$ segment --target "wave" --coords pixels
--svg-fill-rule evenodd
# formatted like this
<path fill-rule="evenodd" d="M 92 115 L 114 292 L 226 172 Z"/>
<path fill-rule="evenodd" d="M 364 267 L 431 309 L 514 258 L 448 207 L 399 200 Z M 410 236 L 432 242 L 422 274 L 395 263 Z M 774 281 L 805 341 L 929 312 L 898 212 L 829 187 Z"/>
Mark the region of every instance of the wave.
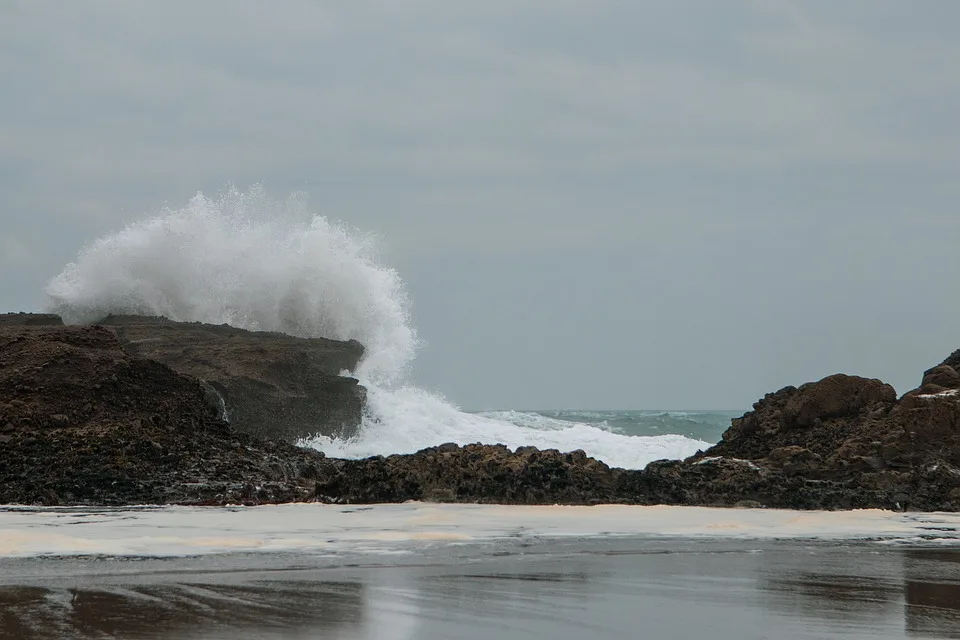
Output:
<path fill-rule="evenodd" d="M 425 447 L 450 442 L 465 444 L 477 442 L 505 444 L 509 447 L 532 446 L 570 451 L 580 449 L 612 466 L 635 469 L 644 467 L 653 460 L 668 458 L 684 458 L 710 446 L 707 442 L 677 434 L 667 434 L 652 436 L 630 436 L 612 432 L 600 426 L 551 418 L 533 413 L 511 411 L 480 414 L 463 412 L 439 396 L 410 385 L 389 390 L 374 388 L 368 399 L 368 415 L 358 437 L 346 440 L 335 440 L 321 436 L 305 442 L 333 456 L 351 458 L 414 452 Z"/>
<path fill-rule="evenodd" d="M 614 466 L 638 468 L 657 458 L 683 458 L 708 445 L 706 441 L 675 434 L 651 436 L 630 435 L 590 419 L 572 420 L 525 412 L 466 414 L 440 396 L 409 385 L 405 377 L 420 342 L 410 320 L 410 302 L 399 274 L 379 261 L 376 238 L 312 212 L 303 193 L 275 201 L 259 186 L 244 192 L 231 187 L 213 199 L 199 193 L 181 208 L 164 207 L 159 213 L 92 242 L 47 285 L 48 309 L 71 323 L 94 322 L 109 314 L 161 315 L 177 321 L 224 323 L 251 330 L 280 331 L 294 336 L 360 340 L 367 350 L 355 374 L 368 389 L 368 407 L 358 436 L 348 440 L 315 439 L 306 443 L 331 455 L 351 457 L 405 453 L 447 442 L 503 443 L 511 447 L 530 445 L 567 451 L 580 448 Z"/>
<path fill-rule="evenodd" d="M 523 411 L 510 410 L 481 412 L 484 416 L 506 420 L 519 424 L 536 427 L 548 427 L 552 424 L 568 424 L 572 422 L 580 422 L 625 435 L 657 435 L 665 433 L 682 434 L 693 438 L 715 442 L 730 425 L 731 419 L 743 413 L 742 411 L 660 411 L 638 410 L 555 410 Z"/>
<path fill-rule="evenodd" d="M 362 372 L 365 377 L 384 384 L 402 377 L 419 343 L 409 320 L 409 303 L 399 274 L 378 263 L 375 238 L 310 212 L 302 193 L 280 201 L 269 198 L 261 187 L 244 192 L 231 188 L 212 200 L 199 193 L 180 209 L 165 208 L 157 215 L 96 240 L 46 286 L 50 309 L 72 323 L 94 322 L 109 314 L 161 315 L 177 321 L 224 323 L 251 330 L 277 331 L 296 336 L 360 340 L 367 349 Z"/>

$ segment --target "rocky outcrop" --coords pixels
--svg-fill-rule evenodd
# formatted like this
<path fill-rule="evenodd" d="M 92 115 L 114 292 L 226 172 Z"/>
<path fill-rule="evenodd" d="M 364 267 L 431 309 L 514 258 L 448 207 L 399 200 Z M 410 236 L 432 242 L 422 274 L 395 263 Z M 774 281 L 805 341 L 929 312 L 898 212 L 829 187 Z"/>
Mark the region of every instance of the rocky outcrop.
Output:
<path fill-rule="evenodd" d="M 627 481 L 633 493 L 652 503 L 724 505 L 751 504 L 775 507 L 812 509 L 865 508 L 960 511 L 960 397 L 952 390 L 923 393 L 934 388 L 928 378 L 933 371 L 939 380 L 952 380 L 955 373 L 948 365 L 927 371 L 922 387 L 897 400 L 892 388 L 877 380 L 838 375 L 796 388 L 789 387 L 764 397 L 743 417 L 735 419 L 719 444 L 685 461 L 658 461 Z"/>
<path fill-rule="evenodd" d="M 225 325 L 173 322 L 166 319 L 135 316 L 109 316 L 98 324 L 114 327 L 125 351 L 135 357 L 151 359 L 205 382 L 209 400 L 236 429 L 253 435 L 295 443 L 299 439 L 318 434 L 335 437 L 352 435 L 359 426 L 365 399 L 365 390 L 355 378 L 340 376 L 341 372 L 355 369 L 364 352 L 363 346 L 355 340 L 347 341 L 296 338 L 280 333 L 246 331 Z"/>
<path fill-rule="evenodd" d="M 767 395 L 755 404 L 752 411 L 732 421 L 732 426 L 723 434 L 721 442 L 705 455 L 754 459 L 763 458 L 775 450 L 787 447 L 801 446 L 820 456 L 829 456 L 846 436 L 850 435 L 851 422 L 870 430 L 870 418 L 883 418 L 896 401 L 896 393 L 892 387 L 877 380 L 837 374 L 815 383 L 805 384 L 798 388 L 789 387 Z"/>
<path fill-rule="evenodd" d="M 315 500 L 352 504 L 411 500 L 529 504 L 583 504 L 610 503 L 785 507 L 801 509 L 876 508 L 960 511 L 960 382 L 958 353 L 925 372 L 920 387 L 898 399 L 893 389 L 881 381 L 840 374 L 766 395 L 728 429 L 718 444 L 683 461 L 656 461 L 642 470 L 613 469 L 579 451 L 567 453 L 524 446 L 513 451 L 501 445 L 441 445 L 412 454 L 354 460 L 330 460 L 320 453 L 239 431 L 239 416 L 265 425 L 291 417 L 307 424 L 312 399 L 333 383 L 358 391 L 356 381 L 338 382 L 335 375 L 363 353 L 359 346 L 154 319 L 112 318 L 97 326 L 58 326 L 55 317 L 33 318 L 17 314 L 0 319 L 0 503 L 59 504 L 215 504 Z M 212 388 L 235 422 L 227 424 L 219 402 L 210 402 Z M 242 402 L 247 392 L 262 394 L 248 406 Z M 256 402 L 264 402 L 272 417 L 257 412 Z"/>
<path fill-rule="evenodd" d="M 174 322 L 162 317 L 107 316 L 98 325 L 112 327 L 124 351 L 135 357 L 154 360 L 200 380 L 204 385 L 207 401 L 237 430 L 260 437 L 281 440 L 292 443 L 317 434 L 333 437 L 349 436 L 355 433 L 361 422 L 367 391 L 355 378 L 339 374 L 356 369 L 364 353 L 364 346 L 355 340 L 346 341 L 298 338 L 279 333 L 246 331 L 226 325 Z M 0 315 L 0 327 L 63 326 L 61 317 L 50 314 L 10 313 Z"/>
<path fill-rule="evenodd" d="M 0 503 L 47 504 L 211 504 L 281 502 L 311 499 L 327 462 L 321 454 L 281 442 L 266 441 L 233 430 L 207 402 L 202 384 L 155 361 L 134 358 L 125 352 L 115 330 L 109 327 L 18 326 L 10 324 L 0 327 Z"/>
<path fill-rule="evenodd" d="M 450 443 L 406 455 L 379 456 L 362 460 L 337 460 L 317 486 L 317 499 L 333 502 L 370 503 L 400 502 L 411 500 L 438 502 L 469 502 L 511 504 L 590 504 L 634 501 L 632 497 L 617 491 L 617 481 L 623 470 L 615 470 L 579 451 L 564 453 L 554 450 L 539 450 L 534 447 L 521 447 L 513 451 L 502 445 L 458 445 Z"/>
<path fill-rule="evenodd" d="M 868 508 L 960 511 L 960 380 L 954 383 L 953 368 L 945 364 L 926 373 L 924 386 L 898 400 L 892 387 L 877 380 L 837 374 L 799 387 L 789 387 L 763 397 L 745 416 L 734 420 L 720 443 L 683 461 L 658 460 L 642 470 L 612 469 L 580 452 L 538 451 L 530 446 L 511 452 L 504 447 L 443 445 L 410 455 L 334 462 L 334 473 L 318 484 L 317 499 L 356 502 L 414 500 L 586 504 L 605 502 L 649 504 L 774 507 L 800 509 L 839 509 Z M 957 385 L 942 391 L 944 382 Z"/>
<path fill-rule="evenodd" d="M 46 314 L 22 313 L 8 313 L 0 314 L 0 327 L 5 326 L 59 326 L 64 324 L 60 316 L 53 314 Z"/>

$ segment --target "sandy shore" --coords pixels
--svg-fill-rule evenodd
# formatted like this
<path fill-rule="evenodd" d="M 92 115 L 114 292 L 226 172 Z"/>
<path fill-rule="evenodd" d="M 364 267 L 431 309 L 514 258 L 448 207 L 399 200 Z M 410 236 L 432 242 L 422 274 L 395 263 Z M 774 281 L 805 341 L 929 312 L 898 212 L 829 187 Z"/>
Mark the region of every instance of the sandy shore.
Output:
<path fill-rule="evenodd" d="M 603 537 L 618 536 L 759 539 L 801 538 L 823 540 L 885 539 L 891 542 L 960 541 L 960 513 L 900 513 L 878 510 L 822 512 L 763 509 L 726 509 L 691 507 L 610 505 L 590 507 L 556 506 L 518 506 L 406 503 L 398 505 L 346 506 L 315 504 L 266 505 L 257 507 L 217 508 L 170 507 L 130 509 L 107 509 L 0 507 L 0 556 L 67 555 L 159 556 L 258 551 L 288 551 L 322 553 L 390 551 L 406 544 L 435 541 L 484 543 L 508 539 L 564 537 Z"/>
<path fill-rule="evenodd" d="M 752 638 L 960 638 L 960 517 L 946 514 L 899 514 L 877 511 L 831 513 L 653 507 L 505 507 L 413 504 L 360 507 L 305 505 L 228 509 L 175 508 L 96 511 L 7 508 L 0 515 L 0 637 L 21 639 L 120 638 L 147 640 L 288 638 L 389 639 L 458 638 L 707 638 L 718 640 Z"/>

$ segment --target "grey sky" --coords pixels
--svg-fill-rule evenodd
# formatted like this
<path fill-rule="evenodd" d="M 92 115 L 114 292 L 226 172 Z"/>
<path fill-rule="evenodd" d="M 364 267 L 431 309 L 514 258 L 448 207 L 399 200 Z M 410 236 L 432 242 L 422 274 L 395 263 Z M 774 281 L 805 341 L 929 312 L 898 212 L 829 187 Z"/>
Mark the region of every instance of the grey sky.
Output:
<path fill-rule="evenodd" d="M 226 183 L 263 183 L 275 196 L 306 189 L 317 211 L 383 236 L 388 260 L 407 280 L 424 346 L 416 366 L 416 380 L 467 407 L 746 407 L 763 393 L 839 371 L 882 377 L 902 392 L 917 384 L 920 371 L 960 346 L 960 301 L 951 289 L 960 272 L 960 119 L 960 4 L 952 0 L 724 0 L 547 0 L 464 2 L 441 0 L 148 2 L 7 0 L 0 8 L 0 309 L 38 309 L 44 283 L 93 238 L 168 202 L 179 206 L 198 190 L 213 194 Z"/>

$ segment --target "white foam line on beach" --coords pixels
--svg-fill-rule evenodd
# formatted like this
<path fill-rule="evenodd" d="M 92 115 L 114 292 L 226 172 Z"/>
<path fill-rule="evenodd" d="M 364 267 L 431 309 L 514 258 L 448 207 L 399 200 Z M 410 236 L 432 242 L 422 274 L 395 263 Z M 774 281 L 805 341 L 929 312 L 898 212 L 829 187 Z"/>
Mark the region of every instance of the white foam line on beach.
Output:
<path fill-rule="evenodd" d="M 924 394 L 917 396 L 920 398 L 928 399 L 950 397 L 957 395 L 960 391 L 960 390 L 956 389 L 949 389 L 941 392 L 930 394 Z"/>
<path fill-rule="evenodd" d="M 0 511 L 0 557 L 25 557 L 45 555 L 174 556 L 242 552 L 299 551 L 318 553 L 365 552 L 393 552 L 420 544 L 483 542 L 510 537 L 545 537 L 664 536 L 724 539 L 796 539 L 917 541 L 935 537 L 941 542 L 960 543 L 960 514 L 944 513 L 919 514 L 869 510 L 831 512 L 655 506 L 650 507 L 614 505 L 587 507 L 541 506 L 455 505 L 408 503 L 397 505 L 356 506 L 300 504 L 239 508 L 202 508 L 170 507 L 134 510 L 88 511 L 7 507 Z"/>

